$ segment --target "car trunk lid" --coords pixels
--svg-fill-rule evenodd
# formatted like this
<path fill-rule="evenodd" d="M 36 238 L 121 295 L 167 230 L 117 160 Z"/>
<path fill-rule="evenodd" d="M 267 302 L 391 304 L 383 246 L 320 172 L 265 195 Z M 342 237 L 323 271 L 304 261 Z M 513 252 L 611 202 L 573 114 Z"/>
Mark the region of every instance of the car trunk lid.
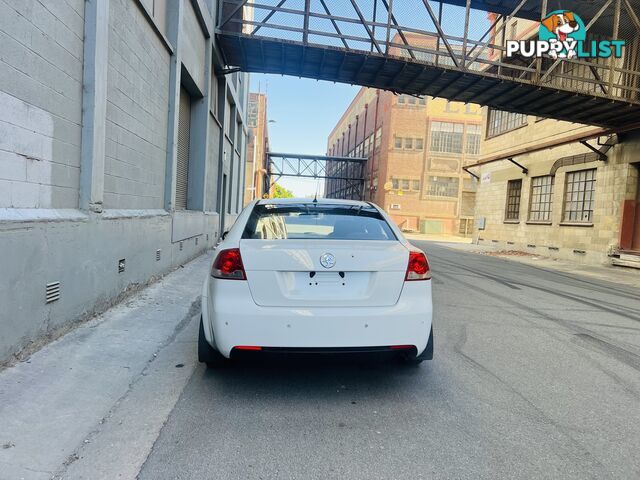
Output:
<path fill-rule="evenodd" d="M 256 304 L 263 306 L 333 307 L 340 306 L 388 306 L 396 304 L 402 290 L 409 254 L 404 245 L 397 241 L 325 240 L 264 240 L 242 239 L 239 244 L 252 297 Z M 322 266 L 321 259 L 324 255 L 325 265 L 331 266 L 331 256 L 335 264 L 331 267 Z"/>

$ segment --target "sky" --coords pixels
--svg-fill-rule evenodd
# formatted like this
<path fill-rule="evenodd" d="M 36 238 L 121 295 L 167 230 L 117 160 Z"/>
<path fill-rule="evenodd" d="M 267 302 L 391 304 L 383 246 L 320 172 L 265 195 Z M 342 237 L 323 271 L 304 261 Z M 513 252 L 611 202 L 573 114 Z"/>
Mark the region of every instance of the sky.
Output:
<path fill-rule="evenodd" d="M 327 137 L 359 90 L 357 86 L 276 75 L 268 75 L 251 73 L 251 92 L 267 93 L 269 127 L 270 147 L 271 151 L 282 153 L 302 153 L 322 155 L 326 153 Z M 291 177 L 283 177 L 277 182 L 293 191 L 296 196 L 308 196 L 324 190 L 322 180 L 302 179 Z M 464 32 L 464 8 L 445 4 L 442 25 L 448 35 L 462 36 Z M 414 10 L 399 2 L 397 4 L 406 8 L 393 8 L 401 23 L 424 28 L 429 27 L 426 12 L 423 8 L 419 9 L 420 14 L 416 18 Z M 471 15 L 470 30 L 470 38 L 479 38 L 487 29 L 489 25 L 486 12 L 473 10 Z M 276 23 L 277 13 L 271 21 Z M 412 0 L 412 6 L 416 5 L 416 0 Z"/>
<path fill-rule="evenodd" d="M 270 151 L 281 153 L 297 153 L 323 155 L 326 153 L 327 140 L 331 131 L 358 91 L 360 87 L 336 83 L 276 75 L 251 74 L 251 92 L 267 93 L 267 108 L 269 124 Z M 322 195 L 323 183 L 313 179 L 303 179 L 292 177 L 283 177 L 278 182 L 281 186 L 293 191 L 296 196 L 305 196 L 314 195 L 317 188 Z"/>

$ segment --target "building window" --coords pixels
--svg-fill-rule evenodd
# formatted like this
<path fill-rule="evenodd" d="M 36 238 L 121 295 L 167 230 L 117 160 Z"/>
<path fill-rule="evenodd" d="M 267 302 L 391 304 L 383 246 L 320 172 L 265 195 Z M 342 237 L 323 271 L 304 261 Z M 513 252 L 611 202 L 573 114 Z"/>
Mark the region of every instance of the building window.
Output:
<path fill-rule="evenodd" d="M 489 137 L 498 135 L 518 128 L 527 124 L 527 115 L 513 113 L 497 110 L 489 109 L 488 120 L 488 127 L 487 134 Z"/>
<path fill-rule="evenodd" d="M 594 198 L 595 197 L 596 169 L 591 169 L 575 172 L 567 173 L 566 178 L 566 184 L 563 221 L 570 222 L 591 223 L 593 220 Z"/>
<path fill-rule="evenodd" d="M 375 143 L 374 148 L 376 148 L 380 147 L 381 143 L 382 135 L 382 127 L 379 127 L 376 132 L 375 139 Z"/>
<path fill-rule="evenodd" d="M 422 138 L 419 138 L 415 139 L 415 149 L 418 150 L 423 150 L 424 146 L 424 142 Z"/>
<path fill-rule="evenodd" d="M 465 150 L 466 154 L 474 155 L 478 155 L 480 152 L 481 134 L 480 129 L 480 125 L 467 125 L 466 130 L 466 139 Z"/>
<path fill-rule="evenodd" d="M 405 149 L 413 149 L 413 139 L 411 138 L 405 138 Z"/>
<path fill-rule="evenodd" d="M 522 184 L 522 180 L 509 180 L 507 187 L 507 199 L 505 217 L 505 221 L 518 221 L 520 213 L 520 205 Z"/>
<path fill-rule="evenodd" d="M 427 196 L 442 197 L 457 198 L 459 189 L 459 178 L 455 177 L 444 177 L 430 176 L 428 179 L 428 184 L 426 192 Z"/>
<path fill-rule="evenodd" d="M 415 105 L 416 103 L 416 98 L 413 96 L 408 96 L 408 104 L 411 105 Z"/>
<path fill-rule="evenodd" d="M 426 105 L 426 97 L 422 96 L 419 99 L 419 105 L 424 106 Z"/>
<path fill-rule="evenodd" d="M 554 177 L 550 175 L 533 178 L 531 182 L 531 196 L 529 216 L 530 221 L 551 222 L 552 202 L 554 182 Z"/>
<path fill-rule="evenodd" d="M 431 151 L 445 153 L 462 153 L 462 146 L 464 125 L 460 123 L 438 122 L 432 122 L 431 127 Z"/>
<path fill-rule="evenodd" d="M 412 191 L 420 191 L 420 180 L 411 179 L 393 178 L 391 180 L 393 190 Z"/>
<path fill-rule="evenodd" d="M 397 149 L 401 149 L 403 144 L 403 138 L 401 137 L 395 137 L 395 142 L 394 147 Z"/>
<path fill-rule="evenodd" d="M 397 99 L 397 103 L 400 104 L 404 104 L 405 102 L 405 96 L 403 95 L 399 95 Z"/>

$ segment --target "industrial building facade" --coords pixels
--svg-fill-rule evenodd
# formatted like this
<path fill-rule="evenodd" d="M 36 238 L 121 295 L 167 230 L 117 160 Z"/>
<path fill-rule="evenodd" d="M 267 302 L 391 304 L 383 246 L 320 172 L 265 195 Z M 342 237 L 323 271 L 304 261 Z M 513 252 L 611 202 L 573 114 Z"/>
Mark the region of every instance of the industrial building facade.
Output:
<path fill-rule="evenodd" d="M 403 230 L 427 233 L 468 234 L 472 232 L 477 183 L 462 168 L 479 160 L 482 116 L 480 106 L 451 102 L 438 98 L 398 95 L 385 91 L 363 88 L 357 95 L 328 138 L 328 154 L 349 157 L 367 157 L 364 198 L 373 201 L 385 209 Z M 341 185 L 340 180 L 327 180 L 325 194 L 331 197 Z"/>
<path fill-rule="evenodd" d="M 478 165 L 468 169 L 479 178 L 476 208 L 475 242 L 503 250 L 515 250 L 587 264 L 609 264 L 640 268 L 640 132 L 620 131 L 527 115 L 494 110 L 484 107 L 483 111 L 482 156 Z M 501 43 L 506 39 L 531 40 L 537 37 L 539 22 L 511 19 L 505 29 L 498 28 L 492 32 L 494 42 Z M 573 74 L 578 78 L 592 79 L 591 89 L 601 91 L 602 85 L 593 79 L 596 70 L 581 65 Z M 492 49 L 490 58 L 496 60 L 501 53 Z M 496 21 L 496 15 L 489 15 L 490 21 Z M 574 88 L 585 88 L 578 81 Z"/>
<path fill-rule="evenodd" d="M 265 193 L 270 189 L 265 185 L 267 161 L 267 154 L 269 150 L 268 124 L 267 107 L 267 98 L 266 94 L 258 93 L 250 93 L 247 112 L 248 137 L 246 163 L 245 192 L 244 205 L 248 204 L 251 200 L 262 198 Z"/>
<path fill-rule="evenodd" d="M 35 0 L 27 2 L 0 2 L 0 252 L 0 305 L 0 363 L 40 337 L 51 335 L 110 306 L 127 290 L 135 289 L 213 246 L 221 232 L 233 222 L 243 203 L 248 75 L 236 73 L 226 75 L 213 36 L 217 6 L 214 0 Z"/>
<path fill-rule="evenodd" d="M 601 128 L 484 109 L 483 162 L 469 170 L 480 178 L 476 206 L 477 227 L 474 236 L 479 243 L 506 250 L 517 250 L 584 263 L 640 266 L 640 136 L 639 132 L 610 135 Z M 580 140 L 587 142 L 592 148 L 585 146 Z"/>

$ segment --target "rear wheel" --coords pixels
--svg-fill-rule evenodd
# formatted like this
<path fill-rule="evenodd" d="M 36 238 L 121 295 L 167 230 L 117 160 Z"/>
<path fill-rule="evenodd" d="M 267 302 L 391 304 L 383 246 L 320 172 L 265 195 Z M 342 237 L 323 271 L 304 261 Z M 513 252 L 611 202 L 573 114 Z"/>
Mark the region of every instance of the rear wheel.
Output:
<path fill-rule="evenodd" d="M 433 360 L 434 345 L 433 332 L 433 328 L 431 327 L 429 339 L 426 347 L 424 351 L 419 355 L 415 357 L 404 357 L 403 360 L 405 364 L 410 365 L 417 365 L 421 363 L 426 360 Z"/>
<path fill-rule="evenodd" d="M 203 320 L 201 316 L 199 331 L 198 348 L 198 360 L 201 362 L 206 364 L 208 368 L 219 368 L 229 364 L 229 360 L 212 347 L 206 339 L 204 332 Z"/>

